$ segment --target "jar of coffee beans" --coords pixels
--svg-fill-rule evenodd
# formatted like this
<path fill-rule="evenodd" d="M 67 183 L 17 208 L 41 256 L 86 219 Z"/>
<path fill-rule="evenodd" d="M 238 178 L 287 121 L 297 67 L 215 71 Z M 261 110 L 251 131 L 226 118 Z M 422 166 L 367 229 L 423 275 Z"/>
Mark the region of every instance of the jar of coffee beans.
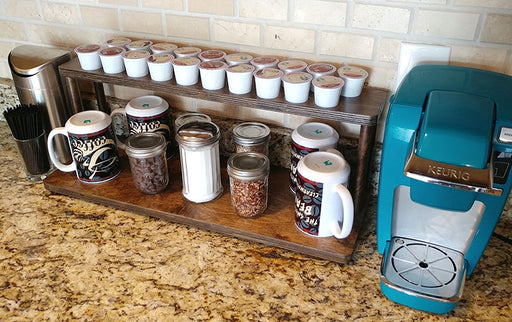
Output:
<path fill-rule="evenodd" d="M 256 152 L 264 154 L 268 156 L 268 145 L 270 137 L 270 129 L 264 124 L 256 122 L 246 122 L 240 124 L 233 128 L 233 139 L 235 143 L 237 153 L 242 152 Z"/>
<path fill-rule="evenodd" d="M 169 179 L 166 155 L 166 150 L 167 144 L 164 136 L 156 132 L 142 132 L 131 136 L 127 139 L 125 152 L 128 156 L 131 171 L 134 183 L 137 189 L 146 194 L 155 194 L 165 189 L 168 184 Z"/>
<path fill-rule="evenodd" d="M 260 215 L 266 210 L 268 198 L 268 177 L 270 169 L 268 157 L 262 153 L 252 152 L 243 152 L 234 154 L 228 159 L 227 170 L 230 180 L 231 202 L 235 212 L 239 216 L 248 218 Z"/>

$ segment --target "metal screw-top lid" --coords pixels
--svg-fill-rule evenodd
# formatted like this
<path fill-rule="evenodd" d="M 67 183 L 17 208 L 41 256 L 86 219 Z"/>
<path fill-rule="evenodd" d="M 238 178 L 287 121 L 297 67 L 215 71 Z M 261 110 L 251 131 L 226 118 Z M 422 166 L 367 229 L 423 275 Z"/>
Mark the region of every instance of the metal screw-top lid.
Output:
<path fill-rule="evenodd" d="M 194 148 L 198 147 L 202 147 L 210 145 L 218 141 L 220 137 L 220 132 L 219 127 L 215 124 L 211 122 L 194 121 L 194 122 L 187 123 L 178 128 L 176 136 L 176 141 L 181 145 Z"/>
<path fill-rule="evenodd" d="M 248 122 L 237 125 L 233 130 L 234 138 L 234 143 L 244 146 L 256 145 L 260 144 L 265 143 L 269 140 L 270 130 L 267 126 L 261 123 L 255 122 Z"/>
<path fill-rule="evenodd" d="M 165 137 L 161 134 L 156 132 L 142 132 L 131 136 L 127 139 L 125 151 L 128 156 L 138 158 L 144 158 L 153 157 L 165 151 L 166 145 L 166 141 Z"/>
<path fill-rule="evenodd" d="M 196 121 L 200 121 L 211 122 L 211 118 L 207 115 L 202 113 L 187 113 L 182 115 L 181 115 L 175 119 L 175 128 L 178 129 L 183 125 L 190 122 Z"/>
<path fill-rule="evenodd" d="M 240 152 L 232 155 L 228 160 L 227 167 L 227 171 L 230 176 L 246 180 L 255 179 L 262 176 L 266 176 L 270 170 L 270 164 L 269 160 L 267 156 L 261 153 L 253 152 Z"/>

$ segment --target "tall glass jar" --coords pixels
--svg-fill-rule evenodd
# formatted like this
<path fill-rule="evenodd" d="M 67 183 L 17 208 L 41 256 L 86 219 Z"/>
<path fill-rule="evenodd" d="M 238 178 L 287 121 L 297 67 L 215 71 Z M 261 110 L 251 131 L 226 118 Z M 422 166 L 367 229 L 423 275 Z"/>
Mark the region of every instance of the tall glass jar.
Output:
<path fill-rule="evenodd" d="M 270 169 L 268 157 L 264 154 L 252 152 L 243 152 L 234 154 L 228 159 L 227 170 L 230 180 L 231 203 L 236 214 L 242 217 L 248 218 L 261 215 L 267 209 L 268 195 L 268 177 Z"/>
<path fill-rule="evenodd" d="M 264 154 L 268 156 L 268 147 L 270 136 L 270 129 L 264 124 L 256 122 L 246 122 L 240 124 L 233 128 L 233 137 L 235 144 L 237 153 L 244 152 L 255 152 Z"/>
<path fill-rule="evenodd" d="M 167 144 L 166 139 L 162 134 L 155 132 L 142 132 L 131 136 L 127 139 L 125 151 L 128 156 L 131 171 L 134 183 L 137 189 L 146 194 L 155 194 L 160 192 L 165 189 L 169 181 L 166 153 Z"/>
<path fill-rule="evenodd" d="M 190 122 L 198 121 L 211 122 L 211 118 L 207 115 L 202 113 L 192 112 L 188 113 L 186 113 L 179 116 L 175 119 L 175 127 L 176 131 L 183 125 Z"/>
<path fill-rule="evenodd" d="M 220 173 L 219 147 L 220 131 L 217 125 L 211 122 L 201 122 L 195 121 L 183 125 L 177 130 L 176 139 L 179 145 L 183 188 L 182 192 L 184 197 L 193 202 L 200 203 L 210 201 L 220 196 L 223 191 Z"/>

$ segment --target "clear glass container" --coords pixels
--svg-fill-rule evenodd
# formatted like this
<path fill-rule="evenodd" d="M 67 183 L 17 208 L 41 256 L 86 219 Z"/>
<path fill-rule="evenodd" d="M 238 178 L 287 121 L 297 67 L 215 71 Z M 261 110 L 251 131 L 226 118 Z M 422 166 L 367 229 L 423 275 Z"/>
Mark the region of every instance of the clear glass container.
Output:
<path fill-rule="evenodd" d="M 219 147 L 220 131 L 217 125 L 211 122 L 201 122 L 195 121 L 183 125 L 177 130 L 176 139 L 179 145 L 183 188 L 182 192 L 184 197 L 193 202 L 200 203 L 210 201 L 220 196 L 223 191 L 220 173 Z"/>
<path fill-rule="evenodd" d="M 175 127 L 176 131 L 184 124 L 196 121 L 211 122 L 211 118 L 207 115 L 202 113 L 191 112 L 193 113 L 189 113 L 183 114 L 179 116 L 175 119 Z"/>
<path fill-rule="evenodd" d="M 228 159 L 227 170 L 230 180 L 231 203 L 236 214 L 242 217 L 249 218 L 258 216 L 264 213 L 267 207 L 268 199 L 268 178 L 270 170 L 269 160 L 267 156 L 261 153 L 249 152 L 235 153 Z"/>
<path fill-rule="evenodd" d="M 261 153 L 268 156 L 269 147 L 268 147 L 270 136 L 270 129 L 265 125 L 261 123 L 255 122 L 246 122 L 233 127 L 233 137 L 236 148 L 236 153 L 245 152 L 254 152 Z"/>
<path fill-rule="evenodd" d="M 169 182 L 166 152 L 167 143 L 165 138 L 162 134 L 154 132 L 143 132 L 131 136 L 128 138 L 125 151 L 128 156 L 130 167 L 134 183 L 137 189 L 146 194 L 155 194 L 160 192 L 165 189 Z"/>

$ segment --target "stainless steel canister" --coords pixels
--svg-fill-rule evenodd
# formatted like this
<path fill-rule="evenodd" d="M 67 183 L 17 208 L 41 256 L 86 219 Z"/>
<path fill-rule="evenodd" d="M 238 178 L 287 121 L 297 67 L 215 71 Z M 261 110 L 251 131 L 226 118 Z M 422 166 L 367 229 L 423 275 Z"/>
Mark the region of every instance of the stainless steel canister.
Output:
<path fill-rule="evenodd" d="M 58 65 L 71 60 L 71 52 L 57 49 L 31 45 L 22 45 L 15 48 L 9 53 L 8 60 L 12 75 L 19 98 L 21 104 L 39 104 L 45 106 L 47 117 L 44 126 L 47 134 L 54 128 L 63 126 L 67 120 L 74 112 L 66 102 L 65 93 L 59 76 Z M 59 138 L 56 142 L 56 151 L 58 156 L 62 163 L 70 163 L 71 159 L 68 144 L 64 138 Z"/>
<path fill-rule="evenodd" d="M 211 122 L 203 122 L 195 121 L 183 125 L 177 129 L 176 140 L 179 145 L 181 164 L 183 189 L 182 192 L 184 197 L 190 201 L 198 203 L 210 201 L 217 198 L 222 194 L 223 190 L 220 173 L 219 147 L 220 131 L 217 125 Z"/>

